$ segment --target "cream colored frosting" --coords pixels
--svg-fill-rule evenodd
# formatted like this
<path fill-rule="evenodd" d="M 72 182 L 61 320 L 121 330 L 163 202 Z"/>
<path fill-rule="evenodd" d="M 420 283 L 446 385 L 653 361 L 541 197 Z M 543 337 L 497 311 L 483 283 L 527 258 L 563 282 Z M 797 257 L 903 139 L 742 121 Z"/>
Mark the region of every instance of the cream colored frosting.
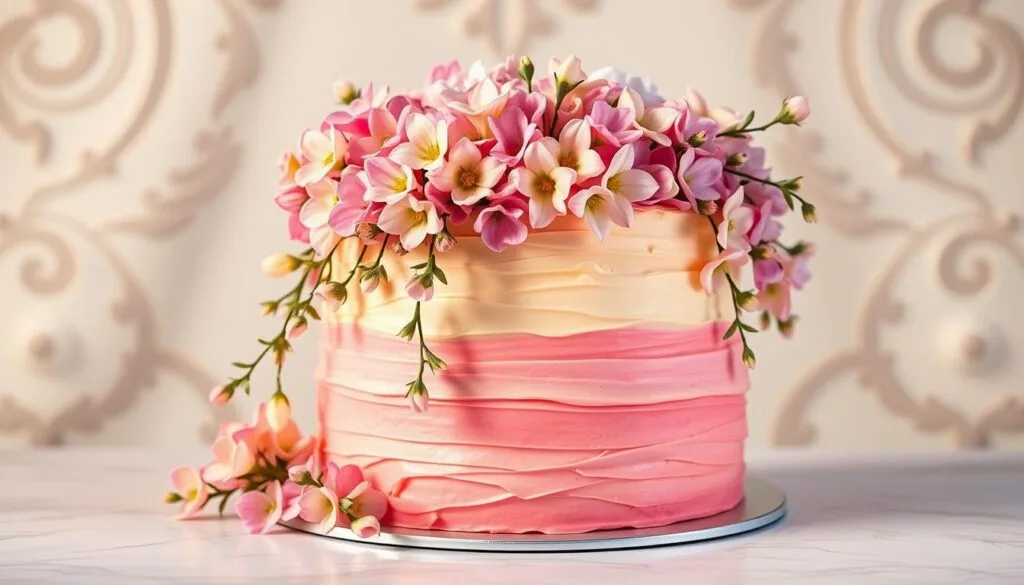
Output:
<path fill-rule="evenodd" d="M 525 242 L 497 254 L 487 248 L 476 234 L 456 231 L 458 243 L 455 249 L 437 256 L 438 265 L 445 271 L 449 285 L 437 284 L 434 298 L 423 306 L 422 316 L 425 336 L 435 338 L 515 333 L 557 336 L 643 325 L 690 326 L 733 318 L 728 290 L 710 298 L 698 285 L 699 270 L 716 251 L 711 228 L 706 218 L 690 213 L 649 210 L 637 212 L 632 228 L 614 228 L 604 243 L 597 240 L 582 220 L 572 217 L 561 218 L 544 230 L 532 231 Z M 396 334 L 412 317 L 415 302 L 407 296 L 403 288 L 412 273 L 409 267 L 425 260 L 423 249 L 400 258 L 388 251 L 383 258 L 390 280 L 368 295 L 350 286 L 350 300 L 330 320 L 356 324 L 366 329 Z M 355 262 L 361 243 L 345 242 L 335 261 L 339 280 Z M 379 248 L 369 250 L 363 264 L 372 263 Z"/>

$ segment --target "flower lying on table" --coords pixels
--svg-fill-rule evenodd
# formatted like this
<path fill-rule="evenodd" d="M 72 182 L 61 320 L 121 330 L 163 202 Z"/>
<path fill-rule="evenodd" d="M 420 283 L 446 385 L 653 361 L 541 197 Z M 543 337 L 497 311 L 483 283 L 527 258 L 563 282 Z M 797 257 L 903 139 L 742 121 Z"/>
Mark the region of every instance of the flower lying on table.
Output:
<path fill-rule="evenodd" d="M 349 528 L 361 537 L 371 537 L 379 532 L 381 518 L 388 510 L 388 497 L 365 481 L 361 470 L 353 465 L 339 466 L 332 462 L 320 465 L 317 439 L 312 436 L 303 437 L 296 423 L 282 409 L 263 404 L 257 408 L 252 424 L 224 423 L 212 446 L 213 460 L 198 469 L 183 466 L 173 469 L 170 475 L 174 489 L 166 494 L 165 502 L 181 504 L 180 519 L 196 516 L 211 502 L 219 499 L 218 509 L 222 514 L 230 498 L 237 493 L 234 509 L 250 533 L 267 533 L 278 522 L 297 518 L 319 525 L 324 532 L 338 527 Z"/>

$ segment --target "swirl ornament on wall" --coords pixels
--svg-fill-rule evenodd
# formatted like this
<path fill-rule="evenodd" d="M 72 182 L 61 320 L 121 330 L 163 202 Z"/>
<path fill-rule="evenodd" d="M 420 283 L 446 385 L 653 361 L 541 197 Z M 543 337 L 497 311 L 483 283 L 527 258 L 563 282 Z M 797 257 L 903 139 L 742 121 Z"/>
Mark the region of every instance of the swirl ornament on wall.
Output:
<path fill-rule="evenodd" d="M 52 413 L 44 414 L 28 405 L 15 387 L 0 387 L 0 434 L 24 434 L 32 444 L 63 443 L 68 434 L 95 432 L 136 405 L 143 391 L 154 386 L 158 376 L 173 375 L 195 391 L 203 404 L 214 379 L 188 357 L 162 344 L 157 325 L 158 316 L 144 284 L 110 237 L 119 233 L 150 239 L 172 237 L 189 223 L 199 209 L 223 191 L 238 166 L 240 151 L 231 126 L 218 121 L 237 95 L 258 77 L 259 55 L 251 28 L 249 6 L 262 10 L 277 8 L 278 0 L 217 0 L 228 17 L 228 30 L 215 45 L 226 54 L 227 67 L 213 98 L 210 125 L 195 132 L 196 166 L 168 169 L 165 174 L 172 191 L 164 196 L 158 187 L 143 193 L 141 214 L 93 225 L 54 203 L 115 174 L 119 160 L 145 129 L 166 92 L 176 35 L 170 4 L 165 0 L 151 0 L 147 3 L 113 0 L 108 3 L 110 30 L 103 29 L 97 9 L 76 0 L 40 0 L 30 9 L 0 24 L 0 129 L 33 149 L 40 165 L 48 162 L 55 136 L 45 116 L 56 112 L 83 113 L 120 92 L 140 41 L 152 44 L 152 61 L 144 69 L 148 75 L 136 105 L 106 145 L 81 150 L 78 167 L 50 182 L 33 188 L 19 216 L 0 216 L 0 263 L 13 259 L 25 291 L 34 302 L 56 302 L 70 294 L 87 274 L 90 286 L 119 291 L 103 312 L 110 327 L 127 330 L 131 342 L 101 387 L 91 387 L 93 365 L 81 357 L 89 354 L 96 330 L 81 330 L 59 318 L 60 310 L 50 310 L 52 319 L 32 325 L 14 344 L 25 364 L 47 379 L 68 381 L 67 395 Z M 53 18 L 68 19 L 80 32 L 81 45 L 68 62 L 50 66 L 38 55 L 47 37 L 36 30 Z M 142 38 L 133 18 L 151 18 L 153 31 Z M 232 408 L 214 411 L 206 405 L 215 421 L 233 418 Z M 199 430 L 205 438 L 216 432 L 213 424 Z M 85 262 L 98 262 L 102 269 L 82 269 Z M 99 274 L 107 274 L 109 282 L 95 282 Z M 57 96 L 55 90 L 69 90 Z"/>
<path fill-rule="evenodd" d="M 453 21 L 469 37 L 481 37 L 485 42 L 493 58 L 521 54 L 532 37 L 549 35 L 553 30 L 556 22 L 543 6 L 550 6 L 553 2 L 542 3 L 536 0 L 461 0 Z M 591 11 L 597 6 L 599 0 L 561 0 L 562 5 L 579 12 Z M 435 10 L 457 2 L 455 0 L 414 0 L 414 7 L 423 10 Z"/>
<path fill-rule="evenodd" d="M 996 209 L 990 195 L 972 183 L 956 178 L 925 148 L 910 148 L 885 118 L 867 79 L 862 40 L 867 11 L 864 0 L 844 0 L 839 13 L 839 63 L 843 81 L 864 126 L 896 163 L 897 177 L 934 187 L 936 195 L 968 204 L 968 211 L 957 205 L 954 213 L 919 226 L 897 216 L 879 216 L 871 212 L 872 195 L 862 191 L 853 201 L 841 193 L 851 189 L 846 170 L 825 168 L 814 160 L 825 140 L 819 135 L 789 151 L 784 164 L 796 164 L 796 156 L 811 169 L 807 188 L 821 189 L 822 215 L 830 226 L 850 237 L 864 238 L 885 232 L 898 234 L 904 239 L 895 255 L 884 266 L 855 317 L 854 344 L 815 364 L 786 399 L 774 425 L 774 442 L 784 445 L 809 445 L 817 441 L 817 430 L 808 418 L 812 407 L 837 379 L 852 373 L 887 411 L 908 421 L 921 433 L 945 433 L 960 447 L 986 447 L 996 433 L 1024 433 L 1024 397 L 1010 394 L 994 399 L 982 412 L 971 414 L 941 397 L 913 391 L 900 368 L 900 352 L 886 345 L 884 332 L 905 323 L 910 306 L 898 296 L 899 282 L 924 262 L 922 256 L 936 251 L 938 284 L 944 293 L 978 301 L 992 285 L 995 268 L 987 256 L 977 254 L 976 247 L 984 245 L 1005 255 L 1024 274 L 1024 249 L 1020 241 L 1019 220 L 1010 213 Z M 916 105 L 939 113 L 972 116 L 967 125 L 964 159 L 975 165 L 982 147 L 993 147 L 1019 119 L 1024 51 L 1020 34 L 1009 24 L 983 11 L 983 1 L 944 0 L 928 5 L 911 35 L 921 69 L 951 89 L 974 91 L 974 97 L 954 98 L 947 92 L 931 93 L 913 79 L 897 55 L 899 14 L 910 2 L 881 2 L 877 47 L 884 72 L 899 94 Z M 748 9 L 768 7 L 759 36 L 755 38 L 755 74 L 762 84 L 773 86 L 783 95 L 802 93 L 788 59 L 798 44 L 784 24 L 799 0 L 732 0 L 734 6 Z M 1007 353 L 998 327 L 973 327 L 955 335 L 944 352 L 966 375 L 983 376 L 1000 366 Z M 954 18 L 969 18 L 983 29 L 975 60 L 961 70 L 942 61 L 937 49 L 942 22 Z"/>

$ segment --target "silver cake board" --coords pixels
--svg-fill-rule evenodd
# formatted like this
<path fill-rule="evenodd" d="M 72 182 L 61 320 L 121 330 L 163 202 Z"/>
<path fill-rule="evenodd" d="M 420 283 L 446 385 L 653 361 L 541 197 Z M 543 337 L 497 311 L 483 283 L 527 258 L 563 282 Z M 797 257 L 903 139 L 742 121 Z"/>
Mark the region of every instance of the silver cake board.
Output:
<path fill-rule="evenodd" d="M 713 516 L 653 528 L 609 530 L 570 535 L 469 533 L 385 527 L 379 535 L 368 539 L 359 538 L 347 529 L 337 528 L 325 533 L 319 526 L 298 519 L 280 523 L 289 528 L 335 539 L 365 544 L 407 548 L 486 552 L 574 552 L 637 549 L 700 542 L 750 532 L 777 522 L 786 515 L 786 499 L 783 491 L 769 482 L 749 477 L 745 482 L 745 497 L 737 507 Z"/>

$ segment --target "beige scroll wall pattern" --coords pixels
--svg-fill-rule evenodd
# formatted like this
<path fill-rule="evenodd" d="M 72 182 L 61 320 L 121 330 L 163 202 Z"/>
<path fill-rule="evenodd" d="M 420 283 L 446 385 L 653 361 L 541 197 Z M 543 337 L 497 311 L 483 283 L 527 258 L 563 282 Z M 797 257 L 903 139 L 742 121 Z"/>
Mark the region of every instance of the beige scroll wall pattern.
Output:
<path fill-rule="evenodd" d="M 724 2 L 641 0 L 392 0 L 376 3 L 269 0 L 27 0 L 0 4 L 0 143 L 5 163 L 20 161 L 0 185 L 0 299 L 11 311 L 0 337 L 0 443 L 169 442 L 207 438 L 218 420 L 239 416 L 252 402 L 216 412 L 203 402 L 207 389 L 226 373 L 218 362 L 245 350 L 247 333 L 263 331 L 254 311 L 223 311 L 184 335 L 176 321 L 205 307 L 258 302 L 227 277 L 260 279 L 257 268 L 235 269 L 230 254 L 200 258 L 203 248 L 224 243 L 205 231 L 203 216 L 239 206 L 260 217 L 237 237 L 279 224 L 264 192 L 257 207 L 237 192 L 262 189 L 271 176 L 245 181 L 270 165 L 264 138 L 252 131 L 265 104 L 293 104 L 297 95 L 319 92 L 329 73 L 281 86 L 279 58 L 323 57 L 334 41 L 305 44 L 310 18 L 342 23 L 346 16 L 367 26 L 346 29 L 359 43 L 375 23 L 409 24 L 444 32 L 420 56 L 380 51 L 363 69 L 335 55 L 323 59 L 359 83 L 388 72 L 390 81 L 415 84 L 427 63 L 457 56 L 490 60 L 526 49 L 542 57 L 572 51 L 638 66 L 667 86 L 695 72 L 710 93 L 743 107 L 774 105 L 785 95 L 807 93 L 817 109 L 810 127 L 766 138 L 782 171 L 804 173 L 805 188 L 820 204 L 821 225 L 791 227 L 818 243 L 817 281 L 801 296 L 799 334 L 789 342 L 762 335 L 751 400 L 752 444 L 838 448 L 1011 448 L 1024 443 L 1024 370 L 1013 359 L 1024 345 L 1022 319 L 1010 300 L 1024 290 L 1024 254 L 1018 229 L 1023 173 L 1012 153 L 1024 148 L 1021 125 L 1024 4 L 1006 0 L 728 0 Z M 705 37 L 700 45 L 710 64 L 693 72 L 670 50 L 652 51 L 647 29 L 622 31 L 622 21 L 661 13 L 657 26 L 705 16 L 709 37 L 741 39 L 742 57 Z M 295 358 L 293 378 L 308 384 L 313 359 L 308 352 Z M 669 39 L 697 39 L 703 33 L 671 25 Z M 154 148 L 152 136 L 170 136 L 179 142 Z M 753 78 L 745 85 L 729 85 L 736 75 Z"/>
<path fill-rule="evenodd" d="M 18 10 L 8 2 L 0 27 L 0 128 L 31 154 L 32 163 L 44 171 L 38 185 L 5 184 L 0 219 L 0 259 L 17 267 L 4 273 L 6 289 L 13 278 L 39 303 L 59 303 L 76 286 L 109 290 L 111 298 L 94 307 L 64 307 L 66 313 L 97 312 L 94 328 L 68 328 L 60 316 L 18 329 L 16 312 L 7 319 L 7 345 L 16 363 L 4 363 L 5 379 L 0 388 L 0 433 L 36 444 L 57 444 L 96 431 L 118 417 L 131 417 L 142 395 L 157 390 L 168 392 L 182 385 L 203 400 L 216 379 L 194 362 L 187 349 L 168 347 L 157 325 L 157 311 L 146 285 L 113 240 L 118 235 L 131 247 L 139 238 L 157 244 L 177 234 L 203 206 L 220 193 L 238 164 L 240 145 L 234 128 L 221 117 L 259 72 L 259 49 L 248 20 L 277 8 L 278 1 L 217 0 L 211 3 L 224 13 L 228 27 L 216 40 L 210 55 L 225 61 L 205 126 L 193 129 L 194 166 L 178 166 L 173 156 L 153 177 L 159 182 L 136 193 L 110 188 L 111 197 L 138 197 L 137 202 L 101 201 L 110 208 L 136 208 L 132 213 L 87 221 L 64 200 L 95 184 L 117 184 L 132 146 L 146 130 L 165 97 L 177 43 L 187 42 L 181 21 L 176 21 L 175 3 L 167 0 L 90 2 L 52 0 L 28 3 Z M 91 107 L 114 98 L 125 98 L 129 106 L 118 114 L 107 136 L 99 136 L 57 165 L 55 153 L 69 137 L 55 121 L 77 113 L 89 115 Z M 67 61 L 54 66 L 41 56 L 60 25 L 71 28 L 81 42 Z M 14 379 L 22 366 L 43 380 L 39 387 L 50 389 L 48 404 L 25 404 L 38 396 Z M 210 436 L 218 419 L 235 416 L 232 408 L 215 412 L 205 406 L 207 414 L 185 426 L 201 425 L 201 436 Z M 110 357 L 105 349 L 111 327 L 128 329 L 129 343 Z M 85 372 L 99 363 L 109 364 L 108 375 L 93 376 Z M 142 83 L 128 83 L 133 58 L 147 60 L 131 73 Z M 168 384 L 162 376 L 178 377 L 180 385 Z M 9 192 L 24 187 L 27 194 Z"/>

